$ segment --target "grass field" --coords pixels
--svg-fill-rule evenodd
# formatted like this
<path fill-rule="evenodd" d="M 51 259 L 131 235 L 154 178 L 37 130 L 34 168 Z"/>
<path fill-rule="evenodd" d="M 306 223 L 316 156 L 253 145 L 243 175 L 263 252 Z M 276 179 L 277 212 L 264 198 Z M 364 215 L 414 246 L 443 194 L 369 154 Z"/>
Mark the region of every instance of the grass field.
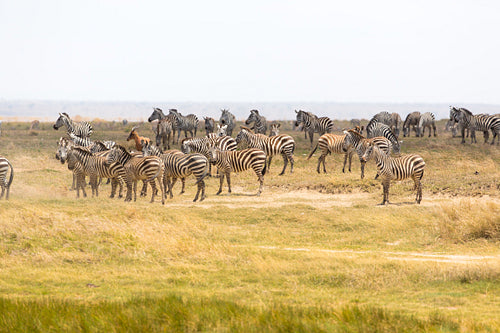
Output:
<path fill-rule="evenodd" d="M 422 205 L 416 205 L 412 181 L 391 184 L 391 206 L 376 206 L 382 199 L 382 190 L 372 162 L 367 165 L 365 179 L 360 179 L 359 162 L 355 156 L 351 173 L 341 173 L 342 156 L 327 156 L 328 174 L 316 174 L 317 153 L 308 161 L 309 143 L 288 125 L 282 132 L 291 134 L 297 141 L 295 173 L 278 176 L 282 166 L 281 157 L 274 158 L 270 173 L 265 176 L 263 194 L 256 198 L 258 183 L 252 171 L 233 175 L 233 194 L 216 196 L 219 179 L 207 179 L 207 199 L 200 203 L 192 203 L 196 187 L 192 178 L 188 179 L 185 194 L 179 197 L 180 185 L 176 185 L 173 199 L 151 204 L 149 196 L 130 203 L 108 198 L 111 186 L 102 184 L 99 198 L 76 198 L 76 193 L 70 190 L 72 174 L 54 158 L 57 140 L 65 132 L 52 130 L 50 123 L 43 123 L 39 131 L 28 131 L 29 123 L 4 123 L 0 140 L 0 153 L 13 163 L 15 174 L 9 201 L 0 200 L 0 331 L 10 332 L 23 331 L 158 331 L 315 332 L 436 331 L 443 332 L 500 331 L 500 146 L 460 144 L 460 140 L 440 130 L 437 138 L 404 138 L 402 153 L 419 153 L 426 161 Z M 93 139 L 111 139 L 130 147 L 125 139 L 132 124 L 125 127 L 117 123 L 95 122 Z M 140 134 L 152 137 L 151 127 L 147 124 L 138 129 Z"/>

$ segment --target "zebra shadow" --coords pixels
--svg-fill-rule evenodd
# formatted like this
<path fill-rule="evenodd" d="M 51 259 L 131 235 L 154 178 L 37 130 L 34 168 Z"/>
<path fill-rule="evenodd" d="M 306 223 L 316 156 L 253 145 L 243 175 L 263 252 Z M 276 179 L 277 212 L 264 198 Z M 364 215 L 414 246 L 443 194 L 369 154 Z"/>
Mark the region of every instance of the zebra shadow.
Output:
<path fill-rule="evenodd" d="M 388 206 L 401 206 L 412 205 L 416 205 L 418 204 L 414 201 L 409 201 L 405 202 L 391 202 L 384 205 L 380 203 L 376 205 L 381 207 Z"/>

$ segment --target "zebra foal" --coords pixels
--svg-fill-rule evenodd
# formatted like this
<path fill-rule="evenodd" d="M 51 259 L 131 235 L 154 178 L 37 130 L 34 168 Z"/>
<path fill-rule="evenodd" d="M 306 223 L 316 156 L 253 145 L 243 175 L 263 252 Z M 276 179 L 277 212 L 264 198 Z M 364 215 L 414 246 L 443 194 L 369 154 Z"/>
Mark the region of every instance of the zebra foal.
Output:
<path fill-rule="evenodd" d="M 320 148 L 321 154 L 318 160 L 317 168 L 317 172 L 321 174 L 320 169 L 321 163 L 323 166 L 323 172 L 327 173 L 325 164 L 326 156 L 333 153 L 340 154 L 344 154 L 344 160 L 342 172 L 344 173 L 346 164 L 349 158 L 349 172 L 351 172 L 351 168 L 352 156 L 354 151 L 350 148 L 343 150 L 344 142 L 346 135 L 340 135 L 328 133 L 324 133 L 318 140 L 318 142 L 314 149 L 312 150 L 307 158 L 308 161 L 319 147 Z"/>
<path fill-rule="evenodd" d="M 425 165 L 423 158 L 415 154 L 409 154 L 394 158 L 388 155 L 384 152 L 376 145 L 374 143 L 370 143 L 362 157 L 362 160 L 366 162 L 373 156 L 377 166 L 378 173 L 380 176 L 383 187 L 383 200 L 381 205 L 389 204 L 389 194 L 390 182 L 393 180 L 403 180 L 409 178 L 413 179 L 417 193 L 416 196 L 416 203 L 420 204 L 422 197 L 422 189 L 421 180 L 423 176 Z"/>
<path fill-rule="evenodd" d="M 0 156 L 0 186 L 2 190 L 0 195 L 0 199 L 3 198 L 3 197 L 5 193 L 5 199 L 7 200 L 9 199 L 10 187 L 13 181 L 14 173 L 13 166 L 7 158 Z M 10 175 L 7 179 L 7 175 L 9 171 L 10 168 Z"/>

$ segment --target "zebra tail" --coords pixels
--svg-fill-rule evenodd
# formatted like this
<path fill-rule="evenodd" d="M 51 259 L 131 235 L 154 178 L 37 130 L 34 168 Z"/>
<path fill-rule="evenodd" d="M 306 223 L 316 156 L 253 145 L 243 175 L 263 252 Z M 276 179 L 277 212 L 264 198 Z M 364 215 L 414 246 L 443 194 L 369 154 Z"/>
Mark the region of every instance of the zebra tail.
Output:
<path fill-rule="evenodd" d="M 262 175 L 265 175 L 267 168 L 267 157 L 266 159 L 266 163 L 265 161 L 264 166 L 262 170 Z"/>
<path fill-rule="evenodd" d="M 10 187 L 10 185 L 11 185 L 13 181 L 14 171 L 12 164 L 7 159 L 7 162 L 9 165 L 11 169 L 10 177 L 9 180 L 9 184 L 8 182 L 7 187 L 11 188 Z"/>
<path fill-rule="evenodd" d="M 208 174 L 208 168 L 205 168 L 205 170 L 203 174 L 195 183 L 195 185 L 196 185 L 204 179 Z"/>
<path fill-rule="evenodd" d="M 149 182 L 157 178 L 160 173 L 162 170 L 162 168 L 160 167 L 155 175 L 151 178 L 146 180 L 146 182 Z"/>
<path fill-rule="evenodd" d="M 307 158 L 307 160 L 309 160 L 315 152 L 317 150 L 318 146 L 318 144 L 316 144 L 315 148 L 312 150 Z M 295 146 L 294 147 L 295 149 Z"/>

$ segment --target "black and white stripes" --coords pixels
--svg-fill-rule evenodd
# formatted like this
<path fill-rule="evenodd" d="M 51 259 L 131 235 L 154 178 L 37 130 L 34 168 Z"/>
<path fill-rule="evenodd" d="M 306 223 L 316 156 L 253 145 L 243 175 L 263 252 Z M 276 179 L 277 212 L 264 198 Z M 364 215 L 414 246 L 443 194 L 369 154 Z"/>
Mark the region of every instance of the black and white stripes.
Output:
<path fill-rule="evenodd" d="M 64 125 L 67 129 L 68 134 L 72 133 L 77 136 L 82 138 L 91 136 L 93 132 L 93 128 L 91 124 L 85 121 L 77 122 L 73 122 L 67 113 L 60 113 L 58 118 L 53 126 L 54 129 L 57 130 Z"/>
<path fill-rule="evenodd" d="M 7 158 L 0 156 L 0 184 L 1 190 L 0 199 L 5 195 L 5 199 L 9 199 L 10 187 L 13 181 L 14 173 L 13 167 L 12 165 Z M 10 169 L 10 174 L 8 177 L 9 171 Z"/>

